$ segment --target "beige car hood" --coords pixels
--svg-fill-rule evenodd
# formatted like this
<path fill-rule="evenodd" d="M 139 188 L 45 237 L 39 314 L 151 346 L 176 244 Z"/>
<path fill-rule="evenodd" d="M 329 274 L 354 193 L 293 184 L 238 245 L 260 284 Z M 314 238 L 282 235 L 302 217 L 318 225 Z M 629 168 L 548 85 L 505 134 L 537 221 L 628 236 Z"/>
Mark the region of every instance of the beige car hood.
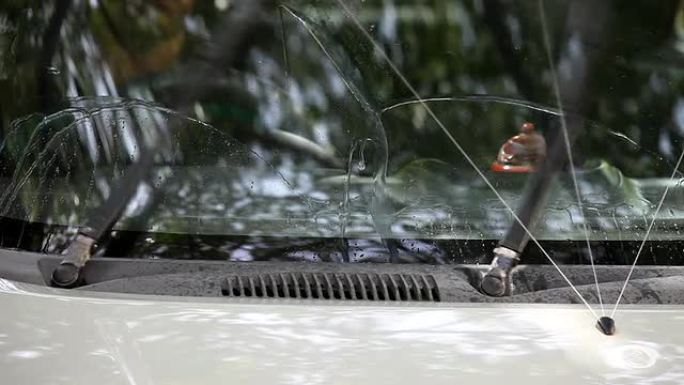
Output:
<path fill-rule="evenodd" d="M 684 307 L 621 307 L 616 317 L 618 333 L 610 338 L 599 333 L 589 312 L 581 306 L 463 304 L 384 306 L 343 302 L 333 303 L 285 301 L 230 302 L 212 298 L 182 298 L 93 293 L 52 289 L 0 279 L 0 379 L 2 384 L 98 384 L 394 384 L 627 384 L 684 383 Z"/>

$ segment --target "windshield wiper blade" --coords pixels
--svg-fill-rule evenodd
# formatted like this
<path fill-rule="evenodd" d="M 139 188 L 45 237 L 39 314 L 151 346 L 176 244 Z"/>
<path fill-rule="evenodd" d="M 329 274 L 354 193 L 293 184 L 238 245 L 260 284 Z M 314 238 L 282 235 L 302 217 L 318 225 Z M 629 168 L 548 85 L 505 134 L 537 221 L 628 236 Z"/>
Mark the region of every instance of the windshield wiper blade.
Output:
<path fill-rule="evenodd" d="M 135 195 L 140 185 L 148 179 L 154 163 L 155 151 L 148 149 L 142 149 L 138 161 L 131 163 L 123 174 L 112 188 L 105 202 L 90 212 L 86 219 L 86 226 L 80 229 L 66 250 L 64 260 L 52 271 L 51 282 L 53 286 L 67 288 L 78 286 L 82 278 L 82 272 L 83 268 L 94 253 L 94 249 L 109 232 L 122 216 L 126 208 Z"/>

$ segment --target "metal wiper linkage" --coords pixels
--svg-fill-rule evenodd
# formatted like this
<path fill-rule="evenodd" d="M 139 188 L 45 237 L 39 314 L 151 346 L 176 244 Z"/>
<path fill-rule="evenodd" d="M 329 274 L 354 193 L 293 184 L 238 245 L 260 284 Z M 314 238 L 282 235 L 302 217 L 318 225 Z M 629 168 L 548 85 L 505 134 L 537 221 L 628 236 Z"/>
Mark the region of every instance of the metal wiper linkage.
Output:
<path fill-rule="evenodd" d="M 560 120 L 548 136 L 550 145 L 546 156 L 528 183 L 526 192 L 516 214 L 520 222 L 515 219 L 508 229 L 504 237 L 493 251 L 493 259 L 489 268 L 481 282 L 481 292 L 491 296 L 504 296 L 511 294 L 511 274 L 515 266 L 520 262 L 522 253 L 530 239 L 528 231 L 533 231 L 539 216 L 545 206 L 548 195 L 558 173 L 567 164 L 569 150 L 566 146 L 563 130 L 567 130 L 567 146 L 571 146 L 584 124 L 583 114 L 591 102 L 590 79 L 600 56 L 605 52 L 606 35 L 609 31 L 610 7 L 607 2 L 588 0 L 571 1 L 566 23 L 568 44 L 565 50 L 561 53 L 559 61 L 562 65 L 563 71 L 557 75 L 556 92 L 561 115 Z M 549 61 L 553 60 L 549 51 Z M 544 4 L 540 0 L 540 8 Z M 547 39 L 546 44 L 550 45 Z"/>
<path fill-rule="evenodd" d="M 99 243 L 119 220 L 123 214 L 125 209 L 134 197 L 139 187 L 150 175 L 154 161 L 155 150 L 142 148 L 139 159 L 128 166 L 124 174 L 117 180 L 105 202 L 90 212 L 86 220 L 86 227 L 79 229 L 74 239 L 66 249 L 65 257 L 59 265 L 52 271 L 51 284 L 56 287 L 67 288 L 75 287 L 81 284 L 83 268 L 90 259 Z"/>

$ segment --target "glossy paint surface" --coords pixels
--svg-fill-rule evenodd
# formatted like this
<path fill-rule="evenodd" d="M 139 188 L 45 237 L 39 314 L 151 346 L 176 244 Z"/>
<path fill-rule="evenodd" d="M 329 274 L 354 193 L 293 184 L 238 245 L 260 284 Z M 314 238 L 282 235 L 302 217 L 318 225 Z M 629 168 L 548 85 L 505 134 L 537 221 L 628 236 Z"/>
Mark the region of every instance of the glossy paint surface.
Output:
<path fill-rule="evenodd" d="M 581 306 L 461 304 L 419 305 L 384 305 L 283 301 L 230 302 L 213 298 L 181 298 L 107 294 L 57 290 L 0 279 L 0 371 L 3 384 L 239 384 L 503 384 L 684 383 L 684 334 L 680 332 L 684 319 L 684 307 L 621 307 L 616 316 L 617 334 L 609 338 L 599 333 L 588 311 Z"/>

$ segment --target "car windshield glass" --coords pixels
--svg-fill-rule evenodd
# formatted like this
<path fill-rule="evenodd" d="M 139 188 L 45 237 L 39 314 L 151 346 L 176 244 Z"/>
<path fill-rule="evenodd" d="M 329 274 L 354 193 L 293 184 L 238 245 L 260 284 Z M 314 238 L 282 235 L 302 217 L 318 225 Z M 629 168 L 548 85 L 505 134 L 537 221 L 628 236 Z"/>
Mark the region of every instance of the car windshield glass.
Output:
<path fill-rule="evenodd" d="M 599 263 L 630 264 L 647 232 L 649 241 L 640 263 L 683 264 L 684 188 L 682 175 L 676 170 L 684 136 L 684 4 L 678 1 L 636 1 L 627 8 L 589 2 L 469 1 L 225 1 L 73 1 L 38 4 L 13 0 L 0 5 L 0 136 L 0 216 L 3 222 L 2 247 L 59 253 L 76 231 L 87 226 L 89 213 L 105 202 L 130 165 L 141 162 L 143 153 L 152 153 L 154 160 L 112 230 L 107 255 L 152 255 L 175 258 L 324 260 L 328 261 L 479 262 L 510 229 L 545 161 L 553 160 L 558 166 L 529 231 L 563 263 L 587 263 L 587 238 Z M 530 261 L 545 261 L 535 245 L 529 245 Z M 570 144 L 569 162 L 556 159 Z M 565 146 L 553 146 L 565 129 Z"/>

